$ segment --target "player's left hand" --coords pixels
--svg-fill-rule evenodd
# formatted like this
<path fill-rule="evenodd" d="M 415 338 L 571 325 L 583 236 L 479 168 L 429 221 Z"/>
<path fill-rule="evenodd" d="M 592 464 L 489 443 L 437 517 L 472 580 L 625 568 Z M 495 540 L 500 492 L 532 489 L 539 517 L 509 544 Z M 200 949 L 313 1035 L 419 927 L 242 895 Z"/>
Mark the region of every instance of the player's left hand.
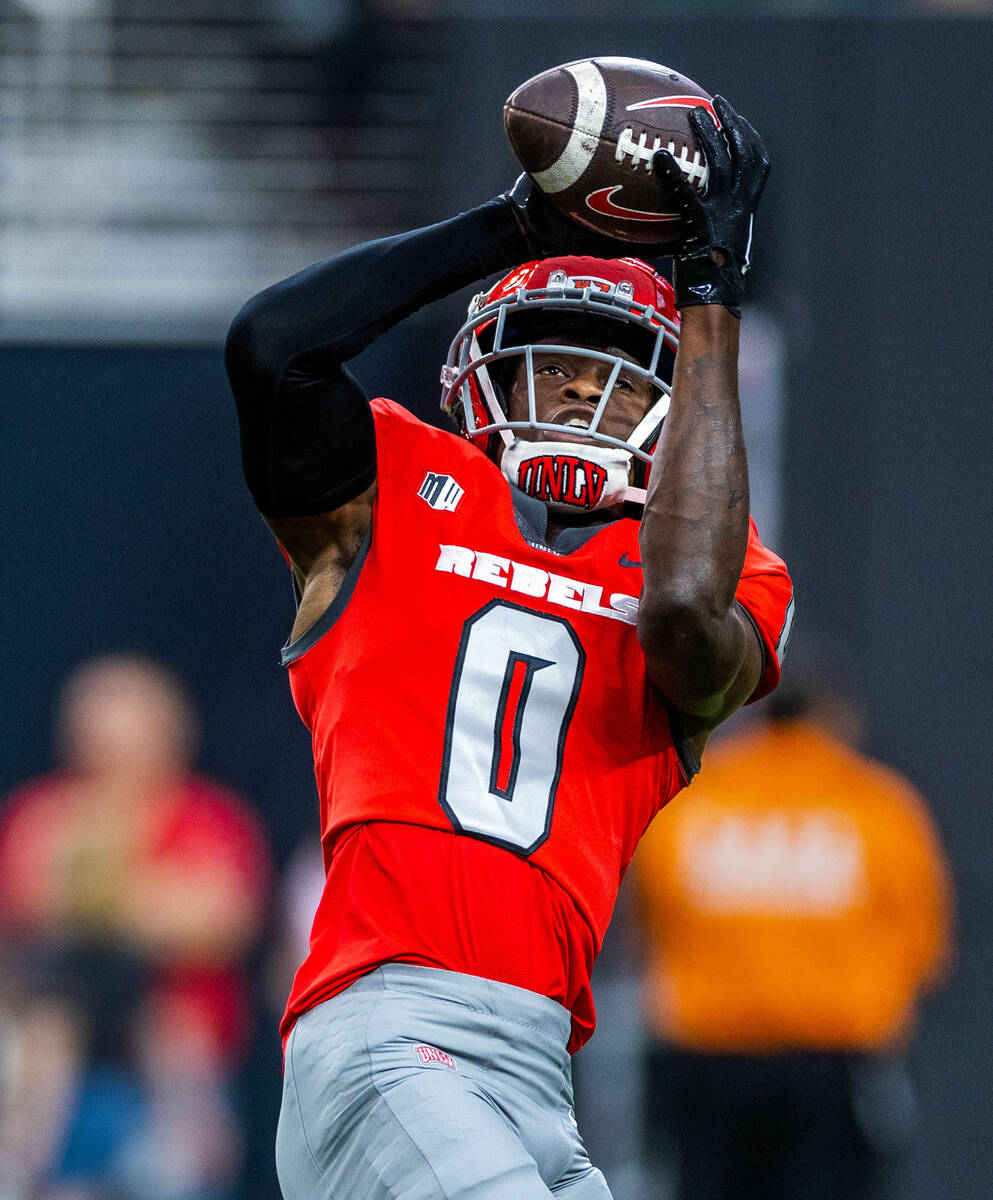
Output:
<path fill-rule="evenodd" d="M 703 196 L 698 195 L 668 151 L 658 150 L 652 160 L 653 169 L 671 190 L 683 215 L 684 235 L 675 255 L 675 283 L 677 307 L 721 303 L 740 317 L 739 304 L 745 293 L 745 276 L 749 268 L 753 222 L 771 165 L 761 137 L 746 119 L 738 115 L 723 97 L 714 97 L 714 109 L 722 126 L 719 131 L 705 108 L 696 108 L 689 117 L 708 164 L 708 184 Z"/>
<path fill-rule="evenodd" d="M 610 259 L 626 256 L 649 258 L 658 256 L 659 246 L 634 244 L 613 239 L 586 229 L 557 211 L 527 173 L 522 173 L 508 192 L 499 197 L 509 203 L 515 213 L 531 253 L 537 258 L 578 255 Z"/>

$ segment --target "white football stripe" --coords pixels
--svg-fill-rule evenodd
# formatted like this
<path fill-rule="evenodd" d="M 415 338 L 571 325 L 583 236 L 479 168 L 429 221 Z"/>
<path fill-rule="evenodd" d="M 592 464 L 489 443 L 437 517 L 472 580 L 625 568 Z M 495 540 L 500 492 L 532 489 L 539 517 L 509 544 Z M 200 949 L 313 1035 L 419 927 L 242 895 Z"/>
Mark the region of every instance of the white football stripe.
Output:
<path fill-rule="evenodd" d="M 532 176 L 543 192 L 553 194 L 573 186 L 580 178 L 594 156 L 606 114 L 607 98 L 605 81 L 595 65 L 588 61 L 564 67 L 572 76 L 578 88 L 578 105 L 576 118 L 568 143 L 555 163 Z"/>

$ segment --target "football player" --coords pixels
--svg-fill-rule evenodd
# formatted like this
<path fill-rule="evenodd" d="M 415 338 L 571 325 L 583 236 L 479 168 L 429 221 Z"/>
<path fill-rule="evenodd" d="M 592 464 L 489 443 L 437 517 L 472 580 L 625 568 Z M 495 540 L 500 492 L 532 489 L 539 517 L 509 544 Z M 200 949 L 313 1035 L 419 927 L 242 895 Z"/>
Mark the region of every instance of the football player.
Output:
<path fill-rule="evenodd" d="M 440 224 L 353 248 L 260 293 L 233 322 L 226 357 L 240 418 L 244 472 L 255 500 L 291 564 L 300 604 L 283 657 L 297 709 L 312 734 L 327 879 L 306 959 L 296 976 L 283 1024 L 286 1082 L 277 1140 L 277 1166 L 285 1200 L 423 1198 L 607 1200 L 607 1183 L 588 1160 L 573 1119 L 569 1060 L 595 1027 L 589 977 L 625 870 L 647 823 L 694 776 L 708 733 L 740 705 L 774 688 L 792 609 L 790 577 L 749 524 L 747 470 L 737 399 L 738 326 L 753 219 L 769 166 L 760 138 L 724 101 L 717 101 L 723 132 L 695 120 L 711 176 L 701 200 L 664 151 L 654 158 L 655 175 L 675 190 L 684 218 L 673 287 L 624 246 L 590 234 L 557 214 L 524 176 L 509 193 Z M 424 424 L 391 399 L 368 400 L 344 364 L 392 325 L 427 303 L 508 267 L 512 271 L 474 301 L 443 370 L 443 399 L 463 437 Z"/>

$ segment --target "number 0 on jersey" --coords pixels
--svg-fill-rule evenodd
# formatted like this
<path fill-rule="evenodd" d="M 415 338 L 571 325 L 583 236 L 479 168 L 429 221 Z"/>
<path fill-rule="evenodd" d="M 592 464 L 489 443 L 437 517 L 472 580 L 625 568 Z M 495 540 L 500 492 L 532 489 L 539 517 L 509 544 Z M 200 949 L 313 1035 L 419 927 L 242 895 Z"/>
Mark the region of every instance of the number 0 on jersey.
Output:
<path fill-rule="evenodd" d="M 586 656 L 573 629 L 564 618 L 543 614 L 496 599 L 469 618 L 464 625 L 449 699 L 439 800 L 456 830 L 497 844 L 526 857 L 548 838 L 568 728 L 578 699 Z"/>

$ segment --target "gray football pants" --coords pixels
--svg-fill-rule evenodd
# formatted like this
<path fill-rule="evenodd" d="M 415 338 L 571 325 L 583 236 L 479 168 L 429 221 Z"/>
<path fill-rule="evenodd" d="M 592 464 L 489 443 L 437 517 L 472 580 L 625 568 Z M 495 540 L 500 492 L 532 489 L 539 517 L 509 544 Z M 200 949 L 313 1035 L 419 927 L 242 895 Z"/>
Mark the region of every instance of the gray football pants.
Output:
<path fill-rule="evenodd" d="M 590 1164 L 573 1116 L 568 1012 L 554 1001 L 517 987 L 419 966 L 387 963 L 300 1017 L 287 1042 L 283 1094 L 276 1148 L 278 1176 L 285 1200 L 549 1200 L 612 1200 L 602 1174 Z"/>

